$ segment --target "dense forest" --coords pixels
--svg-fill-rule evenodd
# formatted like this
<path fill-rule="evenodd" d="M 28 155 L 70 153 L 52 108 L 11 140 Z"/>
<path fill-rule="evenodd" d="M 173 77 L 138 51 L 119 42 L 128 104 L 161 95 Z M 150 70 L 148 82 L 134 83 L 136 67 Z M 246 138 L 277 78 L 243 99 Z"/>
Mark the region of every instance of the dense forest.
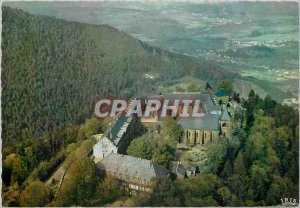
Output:
<path fill-rule="evenodd" d="M 108 125 L 109 119 L 102 120 L 92 117 L 93 105 L 96 100 L 106 96 L 111 97 L 115 96 L 128 98 L 155 92 L 158 85 L 171 85 L 184 75 L 188 75 L 217 83 L 223 80 L 229 80 L 237 75 L 229 74 L 213 64 L 161 50 L 143 43 L 109 26 L 97 26 L 65 21 L 43 16 L 34 16 L 17 9 L 2 7 L 3 28 L 2 35 L 2 127 L 3 155 L 2 190 L 3 206 L 103 206 L 126 198 L 126 206 L 260 206 L 281 204 L 280 199 L 285 197 L 298 199 L 299 139 L 298 110 L 277 103 L 269 96 L 262 98 L 252 90 L 247 99 L 237 99 L 246 110 L 245 124 L 236 126 L 232 131 L 230 139 L 219 142 L 212 147 L 207 163 L 207 169 L 193 178 L 157 181 L 154 193 L 147 197 L 139 195 L 131 198 L 126 192 L 120 191 L 117 179 L 100 175 L 89 156 L 93 143 L 91 135 L 104 132 Z M 163 137 L 150 139 L 143 136 L 133 141 L 127 150 L 128 154 L 153 160 L 168 168 L 168 162 L 174 159 L 176 140 L 179 134 L 175 121 L 170 119 L 156 127 Z M 64 182 L 58 191 L 52 184 L 56 181 L 48 179 L 63 165 L 67 169 Z M 144 73 L 155 75 L 155 79 L 145 79 Z"/>
<path fill-rule="evenodd" d="M 150 92 L 156 92 L 157 86 L 164 86 L 171 85 L 183 76 L 187 75 L 214 82 L 223 78 L 233 79 L 236 75 L 225 72 L 219 67 L 205 61 L 201 61 L 185 56 L 168 52 L 148 45 L 124 33 L 106 25 L 100 26 L 69 22 L 49 17 L 31 15 L 18 9 L 3 7 L 2 12 L 3 27 L 2 36 L 2 96 L 3 130 L 2 134 L 4 149 L 14 147 L 24 141 L 39 138 L 55 129 L 83 123 L 86 118 L 90 117 L 93 110 L 95 101 L 104 97 L 118 97 L 129 98 L 133 96 L 145 95 Z M 148 79 L 143 76 L 145 73 L 153 75 L 155 79 Z"/>

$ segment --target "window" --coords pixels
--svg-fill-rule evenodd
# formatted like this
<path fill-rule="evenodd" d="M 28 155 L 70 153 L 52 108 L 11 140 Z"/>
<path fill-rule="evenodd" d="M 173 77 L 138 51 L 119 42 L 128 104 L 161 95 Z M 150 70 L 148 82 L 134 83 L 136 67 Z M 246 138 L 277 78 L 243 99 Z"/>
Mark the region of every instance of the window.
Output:
<path fill-rule="evenodd" d="M 226 127 L 226 123 L 224 123 L 223 122 L 222 127 Z"/>

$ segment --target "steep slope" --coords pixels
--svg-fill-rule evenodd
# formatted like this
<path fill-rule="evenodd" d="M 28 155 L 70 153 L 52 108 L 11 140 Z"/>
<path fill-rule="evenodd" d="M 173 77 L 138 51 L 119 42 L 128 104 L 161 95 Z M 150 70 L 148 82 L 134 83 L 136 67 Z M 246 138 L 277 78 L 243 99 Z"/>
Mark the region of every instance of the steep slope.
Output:
<path fill-rule="evenodd" d="M 35 16 L 17 9 L 2 7 L 3 28 L 2 39 L 2 95 L 3 137 L 4 145 L 17 143 L 25 139 L 31 139 L 56 128 L 80 123 L 91 115 L 96 100 L 107 96 L 123 97 L 128 98 L 134 96 L 146 95 L 157 91 L 157 86 L 166 86 L 172 84 L 185 75 L 215 82 L 224 79 L 234 79 L 236 75 L 224 72 L 219 68 L 207 62 L 193 59 L 189 57 L 168 52 L 148 45 L 126 34 L 106 25 L 99 26 L 65 21 L 49 17 Z M 154 75 L 153 79 L 143 77 L 145 73 Z"/>

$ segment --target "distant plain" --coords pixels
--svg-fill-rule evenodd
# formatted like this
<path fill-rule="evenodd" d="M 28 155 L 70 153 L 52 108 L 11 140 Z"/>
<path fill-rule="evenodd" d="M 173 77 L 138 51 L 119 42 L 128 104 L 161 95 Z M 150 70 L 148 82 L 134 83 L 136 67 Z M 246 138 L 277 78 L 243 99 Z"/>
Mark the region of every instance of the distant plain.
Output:
<path fill-rule="evenodd" d="M 299 60 L 299 20 L 297 3 L 287 2 L 243 2 L 208 4 L 163 3 L 119 2 L 37 2 L 32 3 L 24 2 L 7 3 L 7 5 L 20 8 L 35 14 L 41 14 L 69 20 L 94 24 L 107 24 L 117 28 L 149 44 L 178 53 L 199 58 L 203 58 L 215 62 L 227 70 L 238 73 L 248 79 L 252 86 L 263 94 L 270 93 L 273 85 L 278 87 L 271 93 L 276 95 L 274 91 L 279 90 L 288 97 L 298 95 Z M 234 83 L 236 88 L 248 86 L 243 83 Z"/>

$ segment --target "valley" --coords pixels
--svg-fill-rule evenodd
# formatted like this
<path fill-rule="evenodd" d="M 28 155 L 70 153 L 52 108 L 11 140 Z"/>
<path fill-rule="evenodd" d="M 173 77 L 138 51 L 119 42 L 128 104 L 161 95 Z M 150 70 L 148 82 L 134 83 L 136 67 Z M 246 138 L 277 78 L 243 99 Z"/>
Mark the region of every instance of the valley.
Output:
<path fill-rule="evenodd" d="M 117 28 L 150 45 L 187 56 L 210 61 L 220 66 L 225 70 L 242 75 L 244 79 L 252 83 L 256 88 L 260 88 L 263 96 L 269 94 L 280 103 L 283 98 L 298 96 L 299 56 L 299 44 L 298 40 L 299 34 L 298 10 L 295 2 L 234 2 L 213 4 L 205 3 L 192 3 L 188 4 L 171 2 L 162 3 L 156 2 L 149 3 L 145 2 L 93 2 L 85 3 L 75 2 L 69 3 L 59 2 L 29 3 L 15 2 L 8 4 L 13 7 L 21 8 L 34 14 L 40 14 L 52 16 L 68 20 L 96 24 L 107 24 Z M 248 94 L 250 90 L 246 85 L 237 90 L 244 94 Z M 266 90 L 264 84 L 277 87 Z M 242 92 L 241 89 L 247 90 Z"/>

